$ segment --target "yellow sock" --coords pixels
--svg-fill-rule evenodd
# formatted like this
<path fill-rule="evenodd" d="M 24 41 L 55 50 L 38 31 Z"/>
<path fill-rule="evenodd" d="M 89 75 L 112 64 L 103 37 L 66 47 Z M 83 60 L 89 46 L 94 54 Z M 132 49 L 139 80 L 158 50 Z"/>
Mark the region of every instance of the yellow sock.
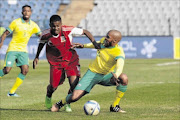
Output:
<path fill-rule="evenodd" d="M 116 91 L 116 97 L 112 105 L 112 107 L 116 107 L 114 106 L 119 105 L 121 99 L 124 95 L 124 92 L 117 90 Z"/>
<path fill-rule="evenodd" d="M 17 76 L 16 81 L 10 91 L 10 94 L 16 93 L 15 92 L 19 86 L 23 83 L 23 80 L 18 77 Z"/>
<path fill-rule="evenodd" d="M 63 100 L 62 98 L 62 104 L 67 104 L 66 99 L 65 97 Z"/>

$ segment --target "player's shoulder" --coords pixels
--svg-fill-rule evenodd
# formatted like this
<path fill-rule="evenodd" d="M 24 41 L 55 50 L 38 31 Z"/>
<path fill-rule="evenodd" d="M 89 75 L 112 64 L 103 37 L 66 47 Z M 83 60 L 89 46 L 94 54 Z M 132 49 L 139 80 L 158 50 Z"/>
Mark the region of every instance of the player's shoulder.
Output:
<path fill-rule="evenodd" d="M 113 50 L 111 51 L 116 51 L 117 54 L 124 53 L 124 51 L 122 47 L 118 45 L 117 45 L 111 49 Z"/>
<path fill-rule="evenodd" d="M 30 23 L 35 24 L 37 24 L 32 20 L 30 18 Z"/>
<path fill-rule="evenodd" d="M 105 39 L 105 37 L 103 37 L 100 39 L 100 43 L 103 43 Z"/>
<path fill-rule="evenodd" d="M 21 20 L 21 18 L 16 18 L 18 19 L 15 19 L 11 22 L 20 22 Z"/>
<path fill-rule="evenodd" d="M 74 28 L 74 26 L 69 26 L 63 25 L 62 27 L 62 31 L 72 31 Z"/>
<path fill-rule="evenodd" d="M 118 45 L 116 45 L 115 50 L 116 52 L 117 50 L 117 54 L 119 54 L 125 56 L 124 51 L 122 47 Z"/>
<path fill-rule="evenodd" d="M 50 34 L 50 28 L 48 29 L 44 29 L 46 30 L 42 31 L 42 36 L 49 34 Z"/>
<path fill-rule="evenodd" d="M 30 24 L 33 26 L 38 26 L 37 23 L 30 19 Z"/>
<path fill-rule="evenodd" d="M 116 45 L 115 48 L 121 51 L 124 51 L 122 47 L 118 45 Z"/>

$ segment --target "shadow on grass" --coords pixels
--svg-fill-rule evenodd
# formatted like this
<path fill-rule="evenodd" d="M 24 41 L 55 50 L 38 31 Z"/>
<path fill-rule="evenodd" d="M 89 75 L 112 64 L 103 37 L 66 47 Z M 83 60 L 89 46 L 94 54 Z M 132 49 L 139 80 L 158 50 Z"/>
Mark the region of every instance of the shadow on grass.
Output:
<path fill-rule="evenodd" d="M 50 112 L 52 111 L 49 110 L 42 110 L 30 109 L 14 109 L 4 108 L 0 108 L 0 111 L 40 111 L 45 112 L 43 111 Z"/>

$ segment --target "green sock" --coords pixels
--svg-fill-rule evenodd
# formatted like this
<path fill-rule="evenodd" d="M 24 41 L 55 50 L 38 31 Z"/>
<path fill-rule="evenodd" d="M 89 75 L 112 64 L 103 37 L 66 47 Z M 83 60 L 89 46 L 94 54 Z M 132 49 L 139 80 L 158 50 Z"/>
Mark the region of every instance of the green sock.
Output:
<path fill-rule="evenodd" d="M 116 89 L 122 92 L 126 92 L 127 88 L 127 85 L 121 85 L 120 83 L 119 87 L 118 85 Z"/>
<path fill-rule="evenodd" d="M 69 93 L 66 97 L 66 103 L 69 103 L 71 99 L 72 93 L 70 95 Z"/>
<path fill-rule="evenodd" d="M 0 71 L 0 77 L 3 77 L 4 75 L 3 69 L 1 70 Z"/>

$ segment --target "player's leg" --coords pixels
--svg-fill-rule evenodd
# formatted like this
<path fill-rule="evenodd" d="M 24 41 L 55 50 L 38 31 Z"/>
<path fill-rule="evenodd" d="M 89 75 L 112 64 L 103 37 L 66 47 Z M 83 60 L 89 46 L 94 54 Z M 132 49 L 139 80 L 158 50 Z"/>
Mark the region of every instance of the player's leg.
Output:
<path fill-rule="evenodd" d="M 13 67 L 4 67 L 4 68 L 0 70 L 0 78 L 1 78 L 5 75 L 9 73 L 12 68 Z"/>
<path fill-rule="evenodd" d="M 14 84 L 10 91 L 7 95 L 10 96 L 20 97 L 15 93 L 18 87 L 22 84 L 24 79 L 25 79 L 26 74 L 28 73 L 29 67 L 29 62 L 28 53 L 22 52 L 10 52 L 8 53 L 13 54 L 11 55 L 16 57 L 13 57 L 17 59 L 15 59 L 16 63 L 16 66 L 19 67 L 20 67 L 21 71 L 18 75 Z M 11 63 L 9 62 L 7 61 L 7 63 Z"/>
<path fill-rule="evenodd" d="M 65 74 L 64 70 L 54 66 L 50 66 L 50 83 L 47 87 L 47 91 L 45 99 L 45 105 L 49 110 L 52 106 L 52 102 L 51 101 L 52 95 L 56 89 L 57 89 L 58 85 L 63 83 L 65 79 Z"/>
<path fill-rule="evenodd" d="M 125 92 L 126 92 L 128 83 L 128 79 L 127 75 L 122 73 L 119 78 L 120 79 L 120 83 L 118 87 L 117 85 L 116 91 L 116 95 L 115 100 L 114 99 L 112 106 L 111 104 L 110 111 L 113 112 L 119 112 L 123 113 L 127 112 L 125 111 L 120 108 L 120 101 L 122 97 L 123 97 Z"/>
<path fill-rule="evenodd" d="M 16 53 L 14 52 L 7 52 L 6 55 L 5 59 L 4 68 L 0 70 L 0 78 L 1 78 L 5 75 L 9 73 L 13 66 L 14 62 L 16 58 Z"/>
<path fill-rule="evenodd" d="M 53 88 L 51 84 L 50 83 L 47 87 L 47 91 L 45 99 L 45 104 L 46 108 L 50 109 L 52 106 L 51 98 L 53 93 L 57 88 Z"/>
<path fill-rule="evenodd" d="M 66 72 L 69 82 L 70 88 L 68 94 L 72 93 L 72 92 L 76 86 L 79 81 L 80 73 L 80 66 L 78 62 L 79 61 L 75 62 L 72 64 L 68 66 L 71 66 L 66 68 Z M 66 112 L 72 112 L 72 110 L 70 106 L 70 104 L 66 104 L 64 107 Z"/>
<path fill-rule="evenodd" d="M 70 87 L 68 94 L 72 93 L 72 92 L 77 84 L 79 80 L 80 74 L 80 68 L 78 56 L 74 56 L 76 57 L 72 57 L 70 62 L 68 66 L 65 68 L 66 74 L 68 78 Z M 66 112 L 72 112 L 72 110 L 70 106 L 70 104 L 66 104 L 64 107 Z"/>
<path fill-rule="evenodd" d="M 70 88 L 68 92 L 68 94 L 71 94 L 77 84 L 79 80 L 79 76 L 71 76 L 69 77 L 68 77 Z M 66 112 L 72 112 L 72 110 L 70 104 L 66 104 L 64 107 Z"/>
<path fill-rule="evenodd" d="M 79 76 L 71 76 L 69 77 L 68 77 L 70 88 L 68 94 L 72 93 L 72 92 L 76 86 L 79 81 Z"/>
<path fill-rule="evenodd" d="M 74 102 L 78 100 L 87 93 L 86 91 L 82 90 L 74 90 L 72 94 L 67 94 L 69 95 L 65 98 L 67 99 L 63 99 L 52 106 L 51 110 L 52 112 L 56 112 L 59 111 L 60 107 L 61 108 L 66 104 Z"/>
<path fill-rule="evenodd" d="M 23 82 L 29 70 L 29 66 L 27 65 L 23 65 L 21 66 L 20 67 L 21 71 L 16 79 L 16 80 L 13 86 L 8 94 L 8 96 L 14 96 L 18 97 L 19 96 L 15 93 L 18 88 Z"/>
<path fill-rule="evenodd" d="M 80 99 L 81 97 L 90 92 L 90 91 L 94 86 L 94 85 L 98 83 L 97 79 L 98 80 L 100 78 L 102 78 L 102 75 L 91 72 L 93 71 L 88 70 L 81 80 L 78 83 L 73 92 L 73 93 L 67 95 L 66 98 L 63 99 L 58 102 L 54 105 L 53 106 L 51 110 L 51 111 L 55 112 L 57 111 L 63 106 L 68 103 L 71 103 L 76 101 Z"/>
<path fill-rule="evenodd" d="M 72 92 L 76 86 L 79 81 L 80 73 L 80 68 L 79 59 L 75 59 L 74 61 L 69 63 L 68 67 L 65 68 L 66 73 L 69 81 L 70 89 L 68 94 Z"/>
<path fill-rule="evenodd" d="M 115 99 L 113 103 L 110 107 L 110 111 L 113 112 L 120 112 L 124 113 L 126 112 L 121 109 L 119 103 L 120 105 L 120 101 L 122 97 L 123 97 L 125 92 L 127 89 L 128 79 L 127 75 L 122 73 L 119 77 L 118 80 L 119 78 L 120 82 L 116 89 L 116 95 Z M 110 86 L 114 85 L 113 86 L 117 84 L 113 81 L 111 79 L 113 75 L 110 73 L 106 75 L 103 77 L 103 79 L 99 84 L 106 86 Z"/>

